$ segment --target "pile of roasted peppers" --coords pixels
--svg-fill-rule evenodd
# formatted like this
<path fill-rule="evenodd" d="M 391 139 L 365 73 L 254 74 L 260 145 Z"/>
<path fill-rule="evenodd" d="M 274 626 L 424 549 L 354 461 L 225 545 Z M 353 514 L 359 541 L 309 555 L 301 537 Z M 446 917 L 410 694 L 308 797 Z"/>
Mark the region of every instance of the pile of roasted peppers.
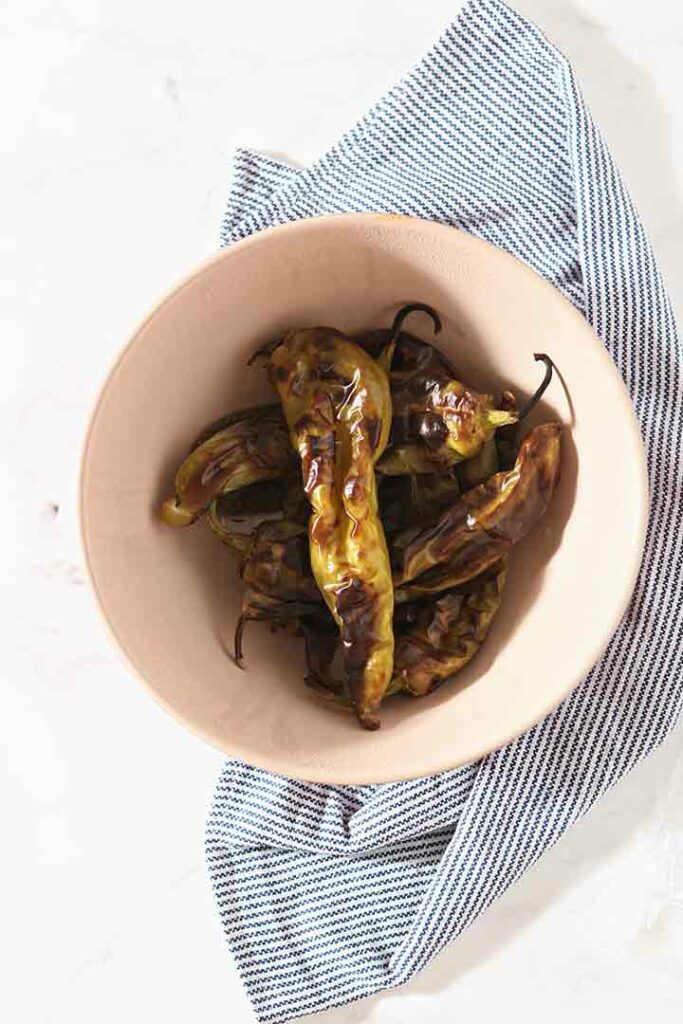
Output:
<path fill-rule="evenodd" d="M 431 318 L 435 334 L 442 329 L 438 314 L 431 307 L 416 302 L 399 310 L 391 328 L 351 337 L 327 326 L 293 330 L 255 355 L 263 358 L 280 402 L 231 414 L 209 425 L 195 441 L 175 477 L 175 494 L 161 505 L 161 517 L 169 526 L 185 527 L 203 516 L 220 540 L 237 555 L 244 588 L 243 609 L 235 633 L 235 659 L 241 665 L 243 629 L 248 620 L 262 620 L 305 640 L 306 682 L 338 703 L 350 706 L 365 729 L 378 728 L 381 701 L 389 694 L 427 695 L 467 664 L 481 647 L 502 600 L 510 548 L 528 534 L 550 504 L 559 474 L 561 428 L 556 422 L 536 426 L 519 442 L 519 426 L 549 385 L 553 367 L 548 356 L 536 355 L 545 365 L 545 376 L 534 396 L 520 409 L 513 393 L 504 390 L 498 402 L 467 387 L 439 349 L 402 330 L 405 317 L 420 311 Z"/>

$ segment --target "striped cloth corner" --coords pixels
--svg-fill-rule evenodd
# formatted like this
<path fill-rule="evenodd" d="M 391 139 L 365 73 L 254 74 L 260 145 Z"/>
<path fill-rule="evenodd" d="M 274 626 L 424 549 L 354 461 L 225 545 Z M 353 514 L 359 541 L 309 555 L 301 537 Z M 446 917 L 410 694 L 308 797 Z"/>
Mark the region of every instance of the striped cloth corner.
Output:
<path fill-rule="evenodd" d="M 652 502 L 643 566 L 628 611 L 604 655 L 587 678 L 560 707 L 518 740 L 475 764 L 414 782 L 356 787 L 308 784 L 273 775 L 232 760 L 223 769 L 207 824 L 207 862 L 225 935 L 259 1021 L 281 1022 L 404 983 L 463 931 L 615 783 L 669 734 L 683 704 L 683 581 L 681 348 L 671 307 L 645 232 L 613 161 L 591 118 L 568 62 L 537 28 L 499 0 L 471 0 L 422 61 L 322 158 L 301 171 L 244 150 L 238 152 L 222 237 L 224 246 L 274 224 L 339 211 L 382 211 L 419 216 L 462 228 L 516 255 L 548 279 L 583 313 L 611 354 L 630 392 L 646 444 Z"/>

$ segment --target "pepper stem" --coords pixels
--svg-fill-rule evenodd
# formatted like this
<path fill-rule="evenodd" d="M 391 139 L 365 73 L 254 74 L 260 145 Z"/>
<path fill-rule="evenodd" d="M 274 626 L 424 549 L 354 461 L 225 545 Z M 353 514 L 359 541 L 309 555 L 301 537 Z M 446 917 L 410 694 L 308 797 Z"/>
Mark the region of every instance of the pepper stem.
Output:
<path fill-rule="evenodd" d="M 518 421 L 522 421 L 531 413 L 538 403 L 548 387 L 551 381 L 555 367 L 553 361 L 547 354 L 541 353 L 535 353 L 534 356 L 535 361 L 542 361 L 545 365 L 545 375 L 540 385 L 528 401 L 523 405 L 518 414 Z"/>
<path fill-rule="evenodd" d="M 432 319 L 434 328 L 434 334 L 438 334 L 442 328 L 440 316 L 434 308 L 424 303 L 409 303 L 400 308 L 396 314 L 392 325 L 389 343 L 396 341 L 407 316 L 414 312 L 424 312 Z"/>
<path fill-rule="evenodd" d="M 242 613 L 237 620 L 234 637 L 234 660 L 238 667 L 243 668 L 243 636 L 245 624 L 248 619 L 245 613 Z"/>
<path fill-rule="evenodd" d="M 388 376 L 397 342 L 404 320 L 413 312 L 425 312 L 433 320 L 434 333 L 438 334 L 442 327 L 441 320 L 437 311 L 427 304 L 419 303 L 410 303 L 400 308 L 396 314 L 390 330 L 390 336 L 384 348 L 376 361 L 385 371 Z"/>

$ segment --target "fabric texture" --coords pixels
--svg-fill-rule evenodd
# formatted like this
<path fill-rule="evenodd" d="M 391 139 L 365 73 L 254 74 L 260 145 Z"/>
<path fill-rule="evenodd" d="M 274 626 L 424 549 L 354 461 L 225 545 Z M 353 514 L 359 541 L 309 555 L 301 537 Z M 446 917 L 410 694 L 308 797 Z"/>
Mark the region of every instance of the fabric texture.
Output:
<path fill-rule="evenodd" d="M 529 733 L 477 763 L 433 777 L 405 783 L 352 787 L 300 783 L 235 762 L 225 764 L 207 825 L 207 862 L 227 940 L 259 1021 L 279 1022 L 361 997 L 408 980 L 466 928 L 623 775 L 668 735 L 683 704 L 683 582 L 681 349 L 671 308 L 645 233 L 603 140 L 590 117 L 568 62 L 534 26 L 498 0 L 471 0 L 423 60 L 330 151 L 308 169 L 298 170 L 240 150 L 221 240 L 226 245 L 276 223 L 341 211 L 383 211 L 420 216 L 466 229 L 523 259 L 562 291 L 586 317 L 614 359 L 629 389 L 646 443 L 652 502 L 643 566 L 628 612 L 601 660 L 568 699 Z"/>

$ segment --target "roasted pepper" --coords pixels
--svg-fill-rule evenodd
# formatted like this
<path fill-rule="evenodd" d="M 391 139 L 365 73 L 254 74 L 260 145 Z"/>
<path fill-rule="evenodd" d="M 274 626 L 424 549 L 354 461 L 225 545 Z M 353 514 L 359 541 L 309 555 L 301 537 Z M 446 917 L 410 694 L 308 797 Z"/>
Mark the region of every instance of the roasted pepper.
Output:
<path fill-rule="evenodd" d="M 391 380 L 397 415 L 391 447 L 382 460 L 380 468 L 385 474 L 408 473 L 432 473 L 476 453 L 483 442 L 493 432 L 496 423 L 511 422 L 510 412 L 489 410 L 490 398 L 477 395 L 455 380 L 451 363 L 433 346 L 402 331 L 404 318 L 417 311 L 424 311 L 432 318 L 436 333 L 442 328 L 438 315 L 431 307 L 413 302 L 399 310 L 391 328 L 359 335 L 357 342 L 378 359 L 381 351 L 387 365 L 391 362 Z M 210 424 L 199 434 L 176 476 L 176 495 L 163 503 L 160 516 L 171 526 L 187 526 L 201 516 L 215 497 L 259 481 L 282 478 L 292 470 L 292 453 L 285 441 L 287 431 L 279 409 L 274 406 L 263 406 L 229 414 Z M 277 343 L 262 348 L 259 354 L 267 354 Z"/>
<path fill-rule="evenodd" d="M 327 328 L 313 328 L 289 332 L 270 356 L 269 375 L 279 393 L 293 445 L 301 460 L 303 485 L 312 509 L 308 531 L 312 573 L 341 633 L 346 677 L 357 717 L 366 728 L 378 728 L 380 704 L 391 678 L 393 659 L 393 591 L 389 559 L 378 508 L 374 464 L 386 448 L 391 422 L 391 402 L 387 375 L 371 357 L 341 332 Z"/>
<path fill-rule="evenodd" d="M 475 456 L 483 444 L 498 428 L 515 421 L 515 415 L 505 410 L 495 409 L 492 396 L 478 393 L 467 387 L 450 374 L 432 373 L 420 370 L 402 374 L 391 367 L 391 397 L 393 417 L 389 449 L 378 466 L 379 471 L 388 475 L 404 473 L 435 473 Z"/>
<path fill-rule="evenodd" d="M 166 500 L 161 507 L 161 517 L 170 526 L 183 527 L 189 525 L 202 515 L 216 496 L 259 481 L 281 477 L 291 471 L 294 461 L 287 430 L 278 406 L 265 406 L 223 418 L 219 423 L 226 424 L 216 431 L 214 423 L 206 430 L 213 430 L 207 438 L 205 430 L 178 470 L 175 480 L 175 496 Z"/>
<path fill-rule="evenodd" d="M 231 533 L 235 522 L 246 520 L 253 521 L 255 517 L 271 515 L 280 513 L 286 521 L 306 524 L 309 513 L 309 507 L 299 476 L 258 482 L 237 490 L 220 495 L 211 502 L 206 518 L 221 540 L 224 532 Z"/>
<path fill-rule="evenodd" d="M 469 663 L 484 642 L 493 619 L 500 605 L 507 574 L 507 555 L 493 567 L 472 580 L 468 588 L 447 592 L 433 602 L 426 602 L 418 607 L 416 623 L 396 638 L 393 680 L 390 687 L 391 692 L 403 692 L 416 697 L 430 693 Z"/>
<path fill-rule="evenodd" d="M 479 574 L 527 534 L 546 510 L 551 499 L 559 476 L 561 427 L 554 422 L 535 427 L 522 443 L 514 467 L 510 470 L 498 473 L 483 484 L 464 493 L 459 500 L 428 526 L 404 531 L 393 539 L 392 552 L 395 586 L 400 589 L 411 580 L 411 597 L 418 593 L 428 594 L 463 582 Z M 396 600 L 406 600 L 406 590 L 396 594 Z"/>

